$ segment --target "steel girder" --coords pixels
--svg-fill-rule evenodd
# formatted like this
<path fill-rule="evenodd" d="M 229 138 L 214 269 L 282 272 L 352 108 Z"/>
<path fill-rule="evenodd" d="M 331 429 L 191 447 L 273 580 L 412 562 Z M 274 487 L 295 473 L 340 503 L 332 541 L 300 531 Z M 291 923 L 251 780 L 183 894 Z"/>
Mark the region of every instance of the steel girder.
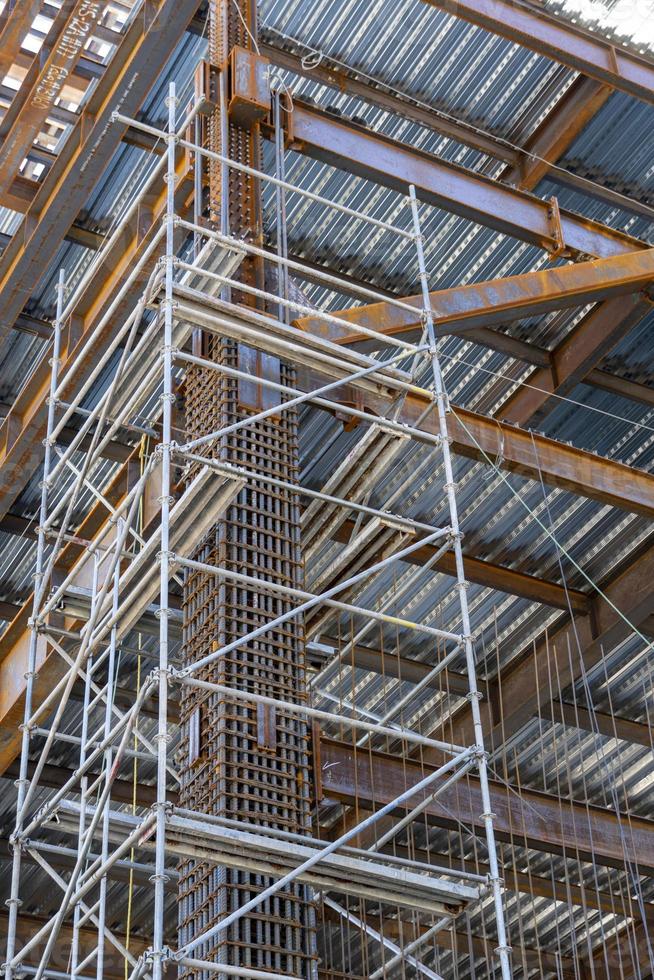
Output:
<path fill-rule="evenodd" d="M 500 783 L 491 783 L 491 799 L 497 837 L 550 853 L 566 853 L 607 866 L 624 867 L 625 849 L 642 875 L 654 872 L 654 823 L 637 817 L 622 818 L 629 821 L 630 833 L 626 835 L 616 814 L 604 808 L 562 799 L 522 788 L 519 795 L 512 788 Z M 321 787 L 324 798 L 365 809 L 374 809 L 392 800 L 408 787 L 418 782 L 429 770 L 427 763 L 369 750 L 356 750 L 344 743 L 320 738 Z M 457 828 L 459 823 L 478 828 L 484 808 L 477 779 L 469 776 L 428 804 L 425 816 L 439 826 Z M 415 798 L 410 805 L 415 806 L 421 799 Z"/>
<path fill-rule="evenodd" d="M 542 480 L 546 483 L 609 505 L 629 510 L 650 517 L 654 516 L 654 475 L 556 441 L 536 432 L 531 432 L 452 404 L 450 435 L 453 450 L 461 455 L 486 462 L 501 461 L 501 471 L 517 473 L 529 479 Z M 427 412 L 431 401 L 427 397 L 409 393 L 396 420 L 412 426 L 419 426 L 429 437 L 437 434 L 433 414 Z M 338 400 L 345 405 L 354 405 L 378 416 L 384 415 L 392 405 L 389 397 L 366 392 L 365 394 L 344 383 L 339 390 Z M 325 378 L 300 370 L 298 387 L 306 391 L 316 388 Z"/>
<path fill-rule="evenodd" d="M 41 0 L 13 0 L 15 1 L 6 3 L 0 21 L 0 79 L 4 79 L 20 54 L 22 43 L 28 32 L 31 25 L 41 8 Z"/>
<path fill-rule="evenodd" d="M 500 413 L 506 420 L 520 424 L 538 424 L 549 410 L 555 406 L 557 397 L 564 397 L 571 393 L 578 383 L 596 377 L 595 367 L 620 341 L 635 326 L 652 310 L 652 303 L 645 294 L 632 294 L 613 298 L 593 308 L 550 353 L 549 364 L 532 372 L 525 381 L 501 406 Z M 619 388 L 611 384 L 611 391 L 621 395 Z"/>
<path fill-rule="evenodd" d="M 566 186 L 576 186 L 575 176 L 568 171 L 555 170 L 554 174 L 550 173 L 551 168 L 565 153 L 577 137 L 605 103 L 612 92 L 610 87 L 591 78 L 579 77 L 572 84 L 538 126 L 526 143 L 517 163 L 508 165 L 501 173 L 499 179 L 508 183 L 515 183 L 525 190 L 533 190 L 544 176 L 553 177 Z M 604 199 L 615 193 L 598 184 L 596 194 Z M 580 184 L 585 191 L 592 182 L 581 180 Z"/>
<path fill-rule="evenodd" d="M 554 353 L 538 345 L 505 333 L 501 330 L 481 326 L 474 329 L 466 329 L 466 339 L 486 348 L 499 352 L 533 367 L 547 368 L 546 383 L 539 385 L 548 392 L 554 391 L 557 380 L 554 376 L 552 368 Z M 583 379 L 584 383 L 616 395 L 650 406 L 654 406 L 654 388 L 639 381 L 632 380 L 592 366 Z M 379 287 L 362 281 L 356 281 L 352 285 L 374 288 L 379 292 L 383 292 Z M 310 270 L 305 277 L 320 282 Z M 589 313 L 584 319 L 584 324 L 588 324 L 587 329 L 591 330 Z M 632 304 L 628 299 L 624 301 L 628 307 Z M 320 271 L 320 266 L 313 264 L 311 268 L 316 268 Z M 361 337 L 361 346 L 367 343 Z M 389 292 L 387 297 L 391 298 L 395 295 Z M 354 296 L 358 296 L 355 290 L 351 290 Z M 299 257 L 293 256 L 298 261 L 302 261 Z M 303 322 L 303 317 L 296 322 Z"/>
<path fill-rule="evenodd" d="M 628 198 L 595 180 L 589 180 L 568 170 L 562 170 L 555 165 L 583 129 L 599 110 L 613 91 L 611 87 L 580 75 L 546 115 L 523 147 L 515 146 L 491 133 L 399 95 L 356 75 L 355 69 L 345 70 L 327 61 L 306 69 L 300 56 L 276 45 L 264 42 L 260 45 L 261 51 L 273 64 L 361 99 L 480 151 L 506 164 L 498 179 L 507 184 L 516 185 L 525 190 L 533 190 L 545 175 L 559 185 L 580 190 L 590 196 L 635 213 L 651 217 L 651 208 L 634 198 Z"/>
<path fill-rule="evenodd" d="M 602 375 L 594 369 L 601 360 L 653 307 L 647 292 L 654 280 L 654 248 L 609 258 L 579 263 L 431 293 L 430 299 L 439 331 L 446 333 L 468 334 L 493 348 L 496 334 L 489 335 L 489 327 L 556 310 L 598 303 L 552 352 L 543 352 L 543 360 L 500 408 L 502 418 L 515 423 L 538 422 L 553 403 L 553 396 L 565 396 L 580 382 L 587 378 L 602 385 Z M 326 324 L 311 316 L 296 321 L 302 329 L 318 332 L 341 344 L 366 344 L 366 337 L 357 327 L 396 337 L 415 338 L 419 333 L 420 296 L 410 296 L 403 301 L 416 307 L 416 316 L 386 301 L 339 311 L 337 315 L 352 324 L 352 331 Z M 507 354 L 525 359 L 531 351 L 516 350 L 517 341 Z M 608 381 L 613 392 L 617 388 L 611 376 Z M 644 398 L 648 393 L 646 388 L 639 395 Z M 509 337 L 505 349 L 513 342 Z M 628 389 L 627 397 L 635 393 Z"/>
<path fill-rule="evenodd" d="M 325 113 L 296 104 L 292 132 L 294 144 L 299 151 L 347 171 L 400 191 L 405 191 L 408 182 L 415 183 L 419 198 L 450 212 L 537 245 L 557 254 L 563 249 L 577 256 L 613 257 L 647 248 L 643 243 L 571 213 L 561 212 L 551 203 L 420 153 L 350 123 L 337 120 Z M 578 364 L 570 375 L 556 376 L 559 365 L 552 363 L 539 378 L 551 392 L 563 394 L 597 364 L 602 352 L 614 344 L 645 315 L 649 308 L 645 300 L 631 298 L 616 312 L 617 303 L 606 300 L 586 318 L 583 330 L 576 332 L 573 349 L 568 346 L 562 356 Z M 603 324 L 611 322 L 610 338 L 595 356 L 592 347 L 598 320 Z M 522 421 L 530 416 L 515 414 L 512 419 Z"/>
<path fill-rule="evenodd" d="M 119 47 L 75 125 L 25 216 L 21 233 L 14 236 L 0 260 L 0 301 L 3 311 L 0 339 L 5 338 L 30 297 L 34 286 L 55 256 L 61 241 L 68 232 L 120 143 L 122 135 L 121 127 L 111 123 L 111 115 L 119 105 L 122 112 L 134 116 L 197 9 L 201 0 L 161 0 L 156 4 L 147 4 L 151 18 L 142 16 L 133 19 Z"/>
<path fill-rule="evenodd" d="M 331 87 L 408 119 L 511 165 L 518 165 L 521 153 L 508 143 L 465 122 L 431 109 L 414 101 L 408 96 L 404 99 L 393 91 L 384 89 L 354 75 L 354 70 L 346 72 L 332 64 L 328 59 L 310 68 L 304 66 L 302 57 L 285 49 L 264 41 L 259 44 L 261 53 L 277 66 Z"/>
<path fill-rule="evenodd" d="M 566 616 L 543 634 L 539 641 L 518 656 L 502 670 L 501 683 L 491 683 L 490 695 L 485 705 L 485 726 L 492 734 L 493 744 L 500 744 L 516 733 L 544 708 L 547 715 L 557 714 L 557 707 L 549 708 L 551 698 L 550 677 L 555 676 L 561 691 L 580 677 L 582 665 L 586 672 L 632 633 L 632 622 L 637 629 L 654 611 L 654 593 L 651 588 L 654 577 L 654 541 L 650 543 L 631 564 L 602 586 L 606 600 L 598 593 L 590 601 L 590 614 L 584 618 L 575 617 L 574 623 Z M 471 713 L 466 705 L 452 720 L 456 739 L 472 732 Z M 616 722 L 614 733 L 632 736 Z M 559 717 L 565 721 L 565 714 L 559 710 Z"/>
<path fill-rule="evenodd" d="M 650 103 L 654 102 L 654 65 L 650 60 L 624 48 L 615 45 L 598 34 L 587 32 L 562 18 L 551 16 L 544 11 L 519 0 L 424 0 L 431 5 L 565 65 L 572 69 Z"/>
<path fill-rule="evenodd" d="M 593 711 L 555 699 L 547 704 L 541 704 L 538 712 L 543 718 L 588 732 L 599 732 L 609 738 L 617 738 L 623 741 L 651 748 L 654 738 L 651 727 L 647 723 L 636 722 L 600 711 Z M 387 678 L 398 678 L 404 682 L 417 684 L 430 674 L 433 668 L 429 663 L 401 656 L 393 649 L 384 651 L 367 646 L 355 645 L 349 654 L 346 661 L 349 666 L 379 674 Z M 433 679 L 428 686 L 449 695 L 465 697 L 468 693 L 467 676 L 447 668 L 440 676 Z M 497 684 L 493 679 L 478 682 L 486 692 L 487 699 L 496 697 Z M 339 640 L 324 636 L 323 643 L 331 646 L 336 650 L 339 646 Z M 310 647 L 308 659 L 312 660 L 312 652 Z M 318 667 L 324 661 L 318 660 Z"/>
<path fill-rule="evenodd" d="M 575 612 L 584 615 L 588 612 L 588 597 L 581 591 L 574 589 L 566 589 L 560 585 L 467 555 L 465 559 L 467 580 L 472 583 L 491 588 L 556 608 L 567 609 L 571 605 Z M 434 569 L 452 577 L 456 577 L 455 561 L 453 552 L 449 551 L 434 561 L 434 557 L 438 549 L 435 545 L 427 545 L 411 553 L 406 560 L 409 564 L 420 565 L 430 564 Z M 334 534 L 335 539 L 345 544 L 349 543 L 357 525 L 354 520 L 345 520 Z"/>
<path fill-rule="evenodd" d="M 439 332 L 459 334 L 568 308 L 581 307 L 620 296 L 620 303 L 607 304 L 613 322 L 643 304 L 646 311 L 652 305 L 636 294 L 654 284 L 654 248 L 606 258 L 535 271 L 513 276 L 436 291 L 430 294 L 430 303 Z M 365 342 L 366 336 L 356 329 L 360 327 L 396 337 L 408 336 L 414 339 L 421 329 L 422 297 L 415 294 L 402 300 L 416 308 L 415 315 L 388 302 L 381 302 L 338 311 L 333 315 L 352 323 L 352 331 L 326 323 L 317 316 L 306 316 L 296 321 L 300 328 L 327 337 L 335 343 L 350 344 Z"/>
<path fill-rule="evenodd" d="M 585 708 L 564 702 L 557 699 L 546 705 L 541 705 L 539 709 L 540 716 L 554 722 L 595 734 L 599 732 L 606 737 L 644 746 L 650 750 L 654 741 L 654 733 L 649 725 L 645 723 L 634 722 L 616 715 L 594 710 L 592 712 Z"/>
<path fill-rule="evenodd" d="M 344 122 L 297 103 L 293 114 L 292 143 L 299 151 L 349 172 L 405 193 L 408 182 L 415 183 L 419 198 L 450 212 L 547 249 L 554 254 L 564 252 L 581 257 L 609 258 L 645 249 L 645 244 L 580 216 L 559 210 L 555 204 L 446 163 L 368 131 L 350 122 Z M 583 329 L 576 332 L 573 347 L 567 346 L 562 355 L 573 365 L 578 362 L 571 373 L 560 378 L 556 373 L 559 365 L 551 363 L 548 375 L 539 376 L 551 393 L 564 394 L 598 363 L 602 353 L 619 341 L 650 309 L 647 301 L 633 296 L 621 306 L 607 299 L 587 316 Z M 602 325 L 611 324 L 609 337 L 595 355 L 593 342 L 598 320 Z M 523 422 L 530 416 L 521 412 L 512 418 Z M 536 410 L 528 406 L 530 415 Z"/>
<path fill-rule="evenodd" d="M 410 183 L 414 184 L 418 198 L 429 204 L 557 254 L 563 247 L 576 255 L 604 258 L 647 248 L 646 244 L 625 234 L 571 212 L 560 210 L 560 216 L 553 214 L 550 202 L 440 159 L 360 126 L 296 101 L 292 117 L 291 146 L 304 154 L 343 170 L 405 194 Z"/>
<path fill-rule="evenodd" d="M 54 37 L 49 45 L 49 50 L 42 50 L 41 55 L 28 70 L 27 76 L 8 109 L 0 130 L 4 138 L 0 160 L 0 195 L 4 194 L 18 173 L 22 162 L 42 128 L 69 75 L 75 67 L 83 52 L 85 42 L 102 14 L 103 4 L 98 0 L 66 0 L 53 26 Z M 56 30 L 61 20 L 61 30 Z M 48 34 L 47 45 L 51 38 Z"/>

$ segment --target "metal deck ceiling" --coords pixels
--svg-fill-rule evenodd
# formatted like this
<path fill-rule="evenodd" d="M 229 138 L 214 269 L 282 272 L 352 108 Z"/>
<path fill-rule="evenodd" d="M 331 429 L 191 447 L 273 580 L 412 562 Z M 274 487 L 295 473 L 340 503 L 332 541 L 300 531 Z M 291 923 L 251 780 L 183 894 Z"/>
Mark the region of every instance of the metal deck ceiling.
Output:
<path fill-rule="evenodd" d="M 463 117 L 505 137 L 524 141 L 538 122 L 533 92 L 555 77 L 560 95 L 570 76 L 537 56 L 424 7 L 353 3 L 324 5 L 310 15 L 298 4 L 263 4 L 264 24 L 439 108 L 460 108 L 456 100 L 471 85 Z M 607 804 L 606 773 L 623 771 L 633 793 L 632 812 L 653 816 L 650 750 L 537 720 L 514 739 L 524 785 Z M 559 582 L 560 574 L 555 546 L 506 485 L 482 466 L 459 459 L 457 476 L 463 527 L 469 552 Z M 506 480 L 549 528 L 550 517 L 558 540 L 590 576 L 599 580 L 648 533 L 647 522 L 511 476 Z M 580 163 L 580 172 L 619 190 L 648 194 L 652 186 L 652 108 L 616 93 L 568 151 L 564 163 Z M 653 460 L 654 411 L 646 407 L 581 385 L 540 424 L 553 437 L 651 471 Z M 306 206 L 290 213 L 289 241 L 294 252 L 403 294 L 416 291 L 415 265 L 409 249 L 391 248 L 377 233 L 355 230 Z M 543 255 L 535 249 L 423 205 L 431 288 L 515 274 L 543 266 Z M 474 586 L 469 591 L 474 628 L 479 634 L 478 653 L 489 675 L 526 647 L 556 615 L 540 606 Z M 443 349 L 452 359 L 445 369 L 447 387 L 456 403 L 499 415 L 512 383 L 481 374 L 481 367 L 518 379 L 529 373 L 523 365 L 458 338 L 448 338 Z M 635 638 L 619 647 L 604 676 L 590 678 L 596 706 L 641 719 L 651 710 L 651 681 L 654 659 Z M 367 125 L 463 164 L 493 173 L 494 165 L 453 142 L 304 80 L 295 80 L 292 91 L 367 121 Z M 292 179 L 341 201 L 366 201 L 368 211 L 381 219 L 399 221 L 399 196 L 295 156 L 288 169 Z M 413 449 L 393 466 L 372 498 L 377 507 L 402 484 L 409 488 L 396 509 L 424 520 L 438 520 L 443 475 L 431 471 L 418 488 L 415 478 L 420 450 Z M 374 711 L 405 694 L 406 685 L 359 671 L 331 668 L 322 682 L 327 691 Z M 304 413 L 303 448 L 311 486 L 321 486 L 357 436 L 327 437 L 336 426 Z M 531 912 L 540 930 L 557 938 L 562 951 L 572 952 L 588 928 L 598 937 L 611 935 L 611 918 L 597 913 L 571 921 L 565 906 L 537 900 Z M 556 192 L 563 206 L 652 242 L 654 223 L 544 181 L 536 191 L 545 198 Z M 419 575 L 401 612 L 417 621 L 453 625 L 447 614 L 453 605 L 449 580 L 429 572 Z M 608 362 L 616 373 L 652 384 L 651 360 L 646 356 L 654 340 L 654 316 L 650 315 L 616 347 Z M 569 331 L 578 314 L 570 313 L 511 324 L 510 334 L 551 349 Z M 358 598 L 371 608 L 387 599 L 410 573 L 407 567 L 376 579 Z M 575 881 L 576 862 L 531 855 L 530 868 Z M 417 725 L 419 717 L 437 718 L 440 695 L 417 698 L 404 722 Z M 403 636 L 402 655 L 430 661 L 430 654 L 420 637 Z M 625 892 L 624 876 L 602 872 L 599 885 Z M 513 93 L 521 111 L 511 117 L 511 101 L 497 105 L 497 88 Z M 480 54 L 489 75 L 481 81 L 466 70 Z M 563 565 L 569 586 L 588 587 L 564 557 Z M 512 931 L 518 928 L 517 907 L 529 901 L 517 895 L 510 907 Z M 447 62 L 450 100 L 443 102 L 443 80 L 437 69 Z M 571 751 L 579 761 L 567 786 L 563 784 Z M 440 833 L 441 851 L 451 849 L 456 835 Z M 305 291 L 322 304 L 328 297 L 324 291 L 310 286 Z M 398 638 L 386 632 L 387 649 L 394 650 Z M 580 682 L 575 693 L 582 705 L 586 694 Z M 352 304 L 334 295 L 332 307 Z M 615 788 L 622 805 L 625 786 Z M 352 628 L 341 620 L 345 638 Z M 283 41 L 302 54 L 306 49 Z M 417 21 L 424 33 L 411 30 Z"/>
<path fill-rule="evenodd" d="M 544 6 L 547 12 L 582 26 L 591 33 L 598 33 L 602 36 L 645 55 L 654 49 L 654 6 L 650 0 L 544 0 Z M 643 26 L 650 29 L 643 31 Z"/>

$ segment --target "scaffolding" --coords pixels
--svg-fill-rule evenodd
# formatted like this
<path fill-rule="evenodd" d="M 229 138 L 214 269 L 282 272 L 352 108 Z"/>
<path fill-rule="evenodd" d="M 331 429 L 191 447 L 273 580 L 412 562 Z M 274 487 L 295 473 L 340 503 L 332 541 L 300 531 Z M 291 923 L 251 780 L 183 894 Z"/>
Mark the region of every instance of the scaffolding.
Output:
<path fill-rule="evenodd" d="M 504 980 L 511 975 L 484 746 L 448 427 L 449 407 L 440 369 L 437 329 L 431 312 L 418 205 L 412 187 L 407 187 L 402 220 L 391 225 L 259 171 L 188 139 L 204 100 L 200 96 L 179 122 L 174 83 L 168 97 L 169 123 L 165 132 L 116 114 L 114 124 L 132 126 L 166 143 L 166 155 L 131 208 L 136 208 L 162 174 L 167 182 L 166 218 L 138 264 L 118 289 L 96 331 L 119 316 L 112 343 L 84 382 L 76 378 L 79 363 L 93 350 L 94 335 L 63 378 L 58 375 L 62 330 L 75 309 L 78 290 L 67 299 L 64 272 L 59 279 L 41 506 L 13 856 L 6 977 L 57 975 L 50 962 L 63 922 L 73 917 L 69 977 L 103 976 L 105 953 L 111 947 L 128 964 L 129 978 L 160 979 L 167 964 L 194 976 L 236 976 L 275 980 L 319 976 L 311 919 L 295 930 L 293 954 L 262 970 L 246 955 L 236 964 L 215 953 L 218 938 L 277 895 L 283 904 L 302 899 L 311 916 L 327 908 L 345 922 L 361 927 L 386 958 L 373 976 L 388 976 L 403 963 L 425 977 L 439 976 L 420 961 L 420 948 L 465 909 L 489 898 L 494 905 L 498 965 Z M 400 238 L 415 252 L 422 290 L 421 310 L 360 287 L 361 297 L 409 309 L 420 317 L 423 337 L 416 343 L 386 337 L 360 326 L 372 346 L 395 349 L 384 357 L 341 346 L 334 339 L 348 322 L 289 297 L 289 275 L 303 266 L 286 256 L 281 235 L 275 252 L 175 213 L 177 155 L 244 172 L 276 189 L 283 215 L 286 195 L 295 194 Z M 204 753 L 197 718 L 186 716 L 183 752 L 172 713 L 189 690 L 248 708 L 257 723 L 256 739 L 288 774 L 288 760 L 276 760 L 278 727 L 318 740 L 320 723 L 351 733 L 355 752 L 383 737 L 385 744 L 433 750 L 443 761 L 431 772 L 327 842 L 311 833 L 311 805 L 317 803 L 302 786 L 304 825 L 294 831 L 272 826 L 270 819 L 216 817 L 177 804 L 177 788 Z M 271 631 L 297 627 L 316 642 L 327 664 L 345 655 L 375 623 L 427 637 L 436 651 L 426 678 L 380 717 L 359 717 L 312 707 L 311 694 L 320 690 L 320 671 L 294 700 L 212 680 L 206 670 L 239 650 L 261 651 Z M 254 484 L 308 500 L 301 523 L 308 551 L 320 563 L 321 546 L 348 517 L 357 522 L 346 546 L 319 567 L 312 591 L 197 558 L 207 533 L 247 487 Z M 297 479 L 212 453 L 211 449 L 228 435 L 296 412 L 301 405 L 314 406 L 368 427 L 353 455 L 322 491 L 299 486 Z M 396 856 L 380 850 L 448 788 L 473 771 L 480 780 L 490 875 L 476 875 Z M 357 588 L 427 545 L 455 556 L 459 629 L 445 630 L 357 602 Z M 264 622 L 197 657 L 175 656 L 182 640 L 179 590 L 199 573 L 222 586 L 253 588 L 270 599 Z M 412 439 L 440 454 L 446 477 L 445 527 L 372 506 L 366 495 L 375 478 Z M 473 746 L 433 738 L 395 720 L 402 708 L 458 658 L 465 662 L 475 735 Z M 179 936 L 172 943 L 164 896 L 168 884 L 191 874 L 195 862 L 253 875 L 260 888 L 215 920 L 190 930 L 188 908 L 181 908 Z M 193 368 L 264 391 L 258 411 L 188 439 L 174 417 L 176 395 L 186 373 Z M 108 924 L 107 885 L 117 867 L 150 875 L 152 941 L 140 956 L 127 949 Z M 18 948 L 22 859 L 28 853 L 62 892 L 59 910 L 31 939 Z M 417 940 L 395 943 L 339 903 L 338 896 L 421 912 L 430 925 Z M 116 504 L 106 490 L 105 448 L 126 428 L 154 441 Z M 253 373 L 244 363 L 210 359 L 191 342 L 196 330 L 292 365 L 294 382 Z M 132 703 L 125 711 L 115 699 L 122 656 L 132 637 L 158 633 L 153 669 L 136 686 Z M 155 801 L 149 806 L 124 804 L 112 797 L 118 774 L 135 758 L 153 767 Z M 34 802 L 54 745 L 68 737 L 79 759 L 64 784 L 39 807 Z M 396 420 L 398 406 L 411 393 L 427 398 L 438 423 L 436 435 Z M 319 643 L 323 624 L 335 610 L 360 624 L 348 647 L 333 651 Z M 237 277 L 240 264 L 253 255 L 278 271 L 276 292 L 250 285 Z M 60 681 L 38 701 L 33 687 L 37 663 L 44 654 L 61 660 Z M 382 418 L 335 396 L 345 388 L 361 395 L 383 393 L 392 409 Z M 74 529 L 82 505 L 94 503 L 107 517 L 83 540 Z M 80 737 L 67 736 L 61 729 L 74 692 L 82 691 Z M 352 845 L 368 830 L 398 810 L 403 816 L 368 849 Z M 318 315 L 325 330 L 309 334 L 292 324 L 291 312 Z M 57 560 L 70 542 L 82 547 L 81 558 L 61 574 Z M 55 848 L 72 857 L 72 871 L 63 879 L 50 861 Z M 80 954 L 80 930 L 96 929 L 98 941 L 87 955 Z M 432 385 L 428 391 L 415 383 L 418 366 L 430 365 Z M 71 420 L 84 418 L 75 437 L 63 447 L 60 436 Z M 311 271 L 326 287 L 339 288 L 339 276 Z M 124 302 L 142 282 L 138 301 L 124 314 Z M 70 838 L 69 845 L 52 845 L 52 832 Z M 25 962 L 38 949 L 38 967 Z"/>

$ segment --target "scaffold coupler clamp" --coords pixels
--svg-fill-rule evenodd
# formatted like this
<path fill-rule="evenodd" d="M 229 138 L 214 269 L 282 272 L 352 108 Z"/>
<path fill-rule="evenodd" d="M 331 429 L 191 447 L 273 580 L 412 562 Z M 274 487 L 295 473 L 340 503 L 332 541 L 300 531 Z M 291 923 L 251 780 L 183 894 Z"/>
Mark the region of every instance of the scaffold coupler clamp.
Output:
<path fill-rule="evenodd" d="M 13 968 L 13 976 L 18 979 L 23 980 L 27 975 L 19 963 L 19 965 Z M 0 963 L 0 974 L 5 975 L 9 970 L 10 966 L 9 962 Z M 5 904 L 11 905 L 16 900 L 8 899 Z M 19 903 L 18 908 L 23 903 Z"/>
<path fill-rule="evenodd" d="M 162 809 L 164 813 L 164 819 L 167 820 L 173 815 L 174 809 L 174 804 L 169 800 L 162 801 L 155 801 L 151 804 L 150 809 L 151 812 L 156 815 Z M 156 876 L 152 875 L 148 880 L 157 880 Z M 168 876 L 164 876 L 166 881 L 168 880 Z"/>
<path fill-rule="evenodd" d="M 168 821 L 173 814 L 174 808 L 172 801 L 168 800 L 156 801 L 152 803 L 150 809 L 156 815 L 159 811 L 163 811 L 165 820 Z M 165 875 L 159 876 L 155 874 L 148 877 L 150 881 L 162 880 L 167 881 L 169 880 L 169 876 Z"/>
<path fill-rule="evenodd" d="M 9 836 L 7 840 L 7 850 L 10 852 L 17 847 L 23 852 L 30 841 L 24 840 L 14 831 Z M 4 904 L 8 906 L 13 901 L 18 908 L 22 905 L 22 901 L 18 898 L 13 900 L 8 898 Z"/>

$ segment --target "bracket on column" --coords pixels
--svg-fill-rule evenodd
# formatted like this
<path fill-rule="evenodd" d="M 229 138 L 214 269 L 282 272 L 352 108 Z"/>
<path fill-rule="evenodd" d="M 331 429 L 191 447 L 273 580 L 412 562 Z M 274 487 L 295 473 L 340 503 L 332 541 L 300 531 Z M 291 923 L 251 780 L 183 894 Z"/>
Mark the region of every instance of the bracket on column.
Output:
<path fill-rule="evenodd" d="M 270 84 L 269 80 L 270 64 L 269 59 L 239 46 L 235 46 L 230 53 L 228 64 L 228 113 L 231 122 L 247 128 L 264 119 L 270 112 Z"/>
<path fill-rule="evenodd" d="M 561 220 L 559 205 L 556 196 L 552 196 L 548 202 L 548 209 L 547 213 L 549 229 L 551 237 L 554 243 L 549 248 L 549 257 L 551 260 L 564 256 L 569 257 L 569 251 L 566 245 Z"/>

